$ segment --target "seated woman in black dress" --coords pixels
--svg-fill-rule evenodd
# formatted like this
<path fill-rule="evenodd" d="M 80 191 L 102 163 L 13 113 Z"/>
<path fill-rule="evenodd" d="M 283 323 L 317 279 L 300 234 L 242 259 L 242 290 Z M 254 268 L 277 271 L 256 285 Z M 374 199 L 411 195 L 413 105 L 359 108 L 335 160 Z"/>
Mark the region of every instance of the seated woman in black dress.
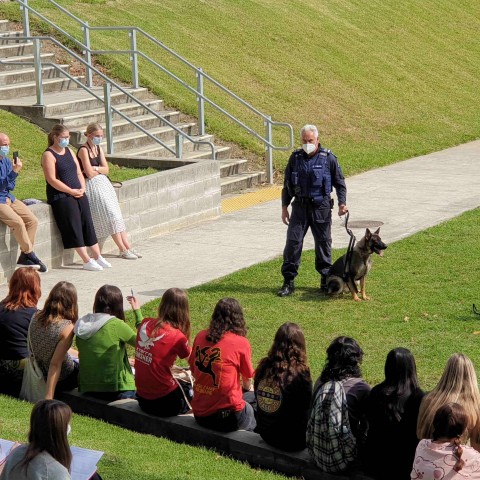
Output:
<path fill-rule="evenodd" d="M 364 454 L 364 467 L 374 478 L 381 479 L 385 478 L 385 471 L 391 480 L 405 480 L 409 479 L 418 441 L 416 433 L 417 419 L 421 401 L 424 394 L 418 383 L 415 360 L 410 351 L 404 348 L 397 348 L 390 351 L 387 356 L 385 366 L 385 381 L 373 387 L 366 402 L 366 409 L 369 426 Z"/>
<path fill-rule="evenodd" d="M 42 166 L 47 183 L 46 191 L 48 202 L 51 206 L 55 220 L 61 234 L 63 244 L 65 249 L 74 248 L 83 261 L 83 269 L 93 271 L 98 271 L 112 266 L 101 255 L 93 224 L 88 200 L 85 195 L 85 180 L 75 155 L 68 146 L 70 138 L 68 128 L 59 124 L 54 126 L 48 136 L 48 147 L 42 157 Z M 90 247 L 94 258 L 90 258 L 86 247 Z"/>
<path fill-rule="evenodd" d="M 278 329 L 268 356 L 262 359 L 257 367 L 254 379 L 254 387 L 257 404 L 257 426 L 255 430 L 269 444 L 280 449 L 290 451 L 305 449 L 306 431 L 312 394 L 312 383 L 309 367 L 307 363 L 305 339 L 303 332 L 297 324 L 286 322 Z"/>

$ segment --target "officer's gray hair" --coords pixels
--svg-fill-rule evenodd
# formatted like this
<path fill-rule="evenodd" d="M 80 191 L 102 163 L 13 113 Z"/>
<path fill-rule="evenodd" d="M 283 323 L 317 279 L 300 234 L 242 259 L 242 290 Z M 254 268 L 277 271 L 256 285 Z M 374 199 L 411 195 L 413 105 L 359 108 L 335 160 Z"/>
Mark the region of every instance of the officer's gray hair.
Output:
<path fill-rule="evenodd" d="M 314 133 L 315 137 L 318 137 L 319 136 L 317 127 L 315 125 L 307 124 L 302 127 L 301 132 L 300 132 L 302 137 L 305 132 L 310 131 Z"/>

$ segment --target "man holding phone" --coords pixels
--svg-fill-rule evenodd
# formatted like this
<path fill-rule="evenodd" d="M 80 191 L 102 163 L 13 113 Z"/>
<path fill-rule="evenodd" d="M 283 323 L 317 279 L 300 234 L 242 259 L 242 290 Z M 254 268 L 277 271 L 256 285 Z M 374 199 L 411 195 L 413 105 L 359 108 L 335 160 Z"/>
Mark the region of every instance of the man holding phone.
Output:
<path fill-rule="evenodd" d="M 10 138 L 5 134 L 0 132 L 0 221 L 6 224 L 10 229 L 20 247 L 21 253 L 17 262 L 17 267 L 29 267 L 37 269 L 41 272 L 47 272 L 47 267 L 36 255 L 33 250 L 33 246 L 38 225 L 38 220 L 26 205 L 21 200 L 17 200 L 11 192 L 14 190 L 18 174 L 22 167 L 22 163 L 18 156 L 17 152 L 14 152 L 14 160 L 13 164 L 9 157 L 10 149 Z"/>

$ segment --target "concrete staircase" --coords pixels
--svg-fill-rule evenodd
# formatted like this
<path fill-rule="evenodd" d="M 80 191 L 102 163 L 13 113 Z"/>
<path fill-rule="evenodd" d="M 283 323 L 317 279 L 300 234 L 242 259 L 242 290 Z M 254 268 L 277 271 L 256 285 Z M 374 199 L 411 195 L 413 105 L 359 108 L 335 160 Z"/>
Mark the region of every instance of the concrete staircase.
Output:
<path fill-rule="evenodd" d="M 71 136 L 71 144 L 76 148 L 85 141 L 83 133 L 87 124 L 95 122 L 105 125 L 105 115 L 103 103 L 78 86 L 75 82 L 63 75 L 62 71 L 70 72 L 69 65 L 59 65 L 60 69 L 45 66 L 42 70 L 44 97 L 44 106 L 35 106 L 35 72 L 33 67 L 13 65 L 12 62 L 33 62 L 33 43 L 5 41 L 22 35 L 15 24 L 0 19 L 0 71 L 0 108 L 8 110 L 15 114 L 25 117 L 48 132 L 54 124 L 61 123 L 69 128 Z M 133 165 L 135 157 L 160 159 L 173 158 L 172 154 L 118 114 L 113 114 L 113 149 L 116 156 L 131 157 Z M 247 161 L 242 159 L 232 159 L 230 147 L 216 145 L 217 159 L 220 163 L 222 194 L 230 193 L 254 186 L 264 180 L 264 172 L 246 172 Z M 123 93 L 113 91 L 111 101 L 113 106 L 135 121 L 151 134 L 159 138 L 170 147 L 175 148 L 175 131 L 145 109 L 134 102 Z M 126 90 L 183 131 L 197 140 L 214 141 L 213 135 L 198 136 L 196 123 L 186 120 L 180 112 L 166 109 L 163 101 L 155 97 L 145 88 L 130 89 Z M 211 149 L 206 145 L 199 145 L 185 141 L 183 145 L 183 161 L 200 161 L 211 158 Z M 55 63 L 55 55 L 51 53 L 41 53 L 42 62 Z M 103 98 L 103 87 L 93 87 L 97 94 Z M 84 77 L 74 77 L 82 82 Z M 102 146 L 106 151 L 106 143 Z"/>

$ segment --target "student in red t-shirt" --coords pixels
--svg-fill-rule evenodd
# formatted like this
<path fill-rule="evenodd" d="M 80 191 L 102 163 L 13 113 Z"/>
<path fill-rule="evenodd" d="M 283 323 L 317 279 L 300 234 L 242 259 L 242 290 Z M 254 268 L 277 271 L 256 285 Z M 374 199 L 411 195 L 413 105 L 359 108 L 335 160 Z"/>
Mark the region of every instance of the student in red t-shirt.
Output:
<path fill-rule="evenodd" d="M 195 379 L 192 407 L 196 421 L 201 425 L 218 431 L 253 430 L 256 424 L 252 406 L 244 400 L 242 390 L 250 393 L 254 371 L 251 361 L 251 346 L 246 338 L 246 328 L 242 310 L 237 300 L 230 298 L 224 298 L 218 302 L 213 312 L 209 328 L 200 332 L 196 336 L 189 361 L 192 372 Z"/>
<path fill-rule="evenodd" d="M 159 308 L 158 318 L 148 318 L 143 321 L 138 329 L 136 341 L 135 362 L 135 381 L 138 401 L 141 409 L 150 414 L 163 417 L 186 413 L 189 409 L 182 390 L 173 377 L 170 370 L 177 358 L 187 358 L 191 352 L 189 345 L 190 329 L 190 319 L 188 297 L 184 290 L 176 288 L 170 288 L 163 294 Z"/>

